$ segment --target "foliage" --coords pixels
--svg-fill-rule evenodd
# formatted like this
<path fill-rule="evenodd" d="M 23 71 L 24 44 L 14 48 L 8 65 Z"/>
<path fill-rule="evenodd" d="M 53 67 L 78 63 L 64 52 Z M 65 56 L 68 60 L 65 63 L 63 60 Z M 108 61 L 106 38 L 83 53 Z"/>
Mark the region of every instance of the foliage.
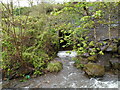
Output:
<path fill-rule="evenodd" d="M 84 66 L 85 65 L 81 63 L 82 59 L 83 58 L 73 58 L 74 62 L 75 60 L 74 66 L 79 69 L 79 68 L 83 68 Z"/>
<path fill-rule="evenodd" d="M 47 68 L 48 71 L 53 72 L 57 72 L 61 70 L 62 68 L 62 63 L 57 61 L 56 62 L 52 62 L 48 63 Z"/>
<path fill-rule="evenodd" d="M 18 16 L 19 15 L 25 15 L 29 13 L 30 11 L 31 13 L 30 8 L 31 7 L 18 7 L 20 8 L 15 8 L 13 12 L 14 14 L 14 15 Z"/>
<path fill-rule="evenodd" d="M 15 71 L 17 71 L 18 74 L 20 71 L 19 69 L 22 67 L 26 69 L 31 68 L 34 72 L 34 74 L 38 75 L 43 74 L 43 71 L 46 67 L 48 62 L 55 56 L 58 49 L 58 40 L 57 36 L 54 31 L 53 33 L 51 30 L 46 24 L 46 20 L 43 16 L 41 19 L 41 17 L 23 16 L 13 16 L 14 18 L 11 17 L 2 19 L 3 37 L 2 45 L 3 49 L 3 55 L 2 53 L 3 61 L 3 69 L 8 73 L 5 77 L 10 75 L 11 72 L 11 74 Z M 23 72 L 23 74 L 27 74 L 25 73 Z"/>
<path fill-rule="evenodd" d="M 117 9 L 118 3 L 107 3 L 97 2 L 93 3 L 85 2 L 76 2 L 78 3 L 71 2 L 67 2 L 69 3 L 59 4 L 51 4 L 45 3 L 29 7 L 13 8 L 13 6 L 11 5 L 4 5 L 3 3 L 4 8 L 2 12 L 2 30 L 3 35 L 2 46 L 2 59 L 3 63 L 2 67 L 4 72 L 5 72 L 5 77 L 14 76 L 20 76 L 20 73 L 24 75 L 32 73 L 36 75 L 40 75 L 44 73 L 44 70 L 46 70 L 46 68 L 51 72 L 57 72 L 62 69 L 61 64 L 57 62 L 53 63 L 50 62 L 56 55 L 60 47 L 59 44 L 62 45 L 63 48 L 72 46 L 73 50 L 77 51 L 78 55 L 82 56 L 83 54 L 87 53 L 91 56 L 95 55 L 100 54 L 104 55 L 104 51 L 99 48 L 104 45 L 103 44 L 99 42 L 97 42 L 96 37 L 97 39 L 96 31 L 97 27 L 102 26 L 108 26 L 110 31 L 112 27 L 110 25 L 116 23 L 116 19 Z M 80 63 L 79 59 L 75 62 L 78 63 L 78 68 L 84 66 Z M 94 37 L 90 35 L 89 36 L 89 32 L 94 32 Z M 108 14 L 109 12 L 109 16 L 108 18 Z M 20 72 L 23 71 L 24 69 L 24 72 Z M 109 35 L 110 37 L 110 32 Z M 106 43 L 105 41 L 104 44 Z"/>
<path fill-rule="evenodd" d="M 100 46 L 102 46 L 103 45 L 96 41 L 97 36 L 96 35 L 96 28 L 100 26 L 101 25 L 103 26 L 107 24 L 107 25 L 111 24 L 112 21 L 109 22 L 111 23 L 107 23 L 107 19 L 109 18 L 106 19 L 107 14 L 108 14 L 106 10 L 110 10 L 110 6 L 108 5 L 112 5 L 112 4 L 112 3 L 103 3 L 99 2 L 94 3 L 84 2 L 78 2 L 74 4 L 75 3 L 69 2 L 64 4 L 64 8 L 62 10 L 58 11 L 56 11 L 52 12 L 52 15 L 57 16 L 61 15 L 66 14 L 66 17 L 68 14 L 72 14 L 71 15 L 72 21 L 67 22 L 68 23 L 63 23 L 58 29 L 62 35 L 60 39 L 60 43 L 65 43 L 63 42 L 67 43 L 62 46 L 63 47 L 68 47 L 72 45 L 73 46 L 73 50 L 77 51 L 78 55 L 83 55 L 81 54 L 89 53 L 91 55 L 101 54 L 104 55 L 103 51 L 101 49 L 100 51 Z M 90 40 L 89 39 L 93 37 L 89 35 L 89 32 L 90 30 L 94 30 L 94 39 Z M 117 5 L 118 4 L 114 3 L 113 4 L 115 5 Z M 111 12 L 114 15 L 112 16 L 116 15 Z M 104 8 L 107 7 L 107 9 Z M 73 21 L 74 20 L 74 23 Z"/>

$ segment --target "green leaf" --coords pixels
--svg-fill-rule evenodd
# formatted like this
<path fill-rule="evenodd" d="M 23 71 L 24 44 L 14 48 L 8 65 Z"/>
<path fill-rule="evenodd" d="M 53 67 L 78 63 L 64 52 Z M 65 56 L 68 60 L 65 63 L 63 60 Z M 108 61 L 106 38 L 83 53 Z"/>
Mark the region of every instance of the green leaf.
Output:
<path fill-rule="evenodd" d="M 99 54 L 104 55 L 103 51 L 100 51 Z"/>
<path fill-rule="evenodd" d="M 60 40 L 60 43 L 63 43 L 64 41 L 65 40 Z"/>
<path fill-rule="evenodd" d="M 77 46 L 80 46 L 80 44 L 77 44 Z"/>

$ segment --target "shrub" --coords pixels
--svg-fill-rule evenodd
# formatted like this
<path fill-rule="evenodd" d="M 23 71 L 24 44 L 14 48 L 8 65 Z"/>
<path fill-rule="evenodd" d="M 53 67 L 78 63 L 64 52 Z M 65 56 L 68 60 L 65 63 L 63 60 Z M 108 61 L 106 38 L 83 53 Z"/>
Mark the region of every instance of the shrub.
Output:
<path fill-rule="evenodd" d="M 46 21 L 47 21 L 44 17 L 40 16 L 43 18 L 38 17 L 26 16 L 14 16 L 14 21 L 11 17 L 1 19 L 3 20 L 2 24 L 3 30 L 3 35 L 2 48 L 3 46 L 2 55 L 3 63 L 2 67 L 5 71 L 5 76 L 2 77 L 5 77 L 12 76 L 12 78 L 18 76 L 18 74 L 26 74 L 29 72 L 21 72 L 22 69 L 20 68 L 25 68 L 26 70 L 24 71 L 31 71 L 38 75 L 43 74 L 43 72 L 46 67 L 48 62 L 55 57 L 58 50 L 58 40 L 56 32 L 52 32 L 49 26 L 46 25 Z M 10 23 L 12 22 L 13 24 Z M 32 70 L 29 70 L 30 69 Z"/>
<path fill-rule="evenodd" d="M 63 67 L 62 68 L 62 63 L 57 61 L 52 62 L 48 63 L 47 68 L 48 71 L 51 72 L 59 72 Z"/>

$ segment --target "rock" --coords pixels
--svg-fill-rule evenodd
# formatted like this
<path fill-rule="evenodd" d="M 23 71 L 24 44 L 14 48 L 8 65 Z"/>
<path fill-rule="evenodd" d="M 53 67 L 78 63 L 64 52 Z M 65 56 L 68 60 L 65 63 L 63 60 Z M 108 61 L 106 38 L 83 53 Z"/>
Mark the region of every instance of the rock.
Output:
<path fill-rule="evenodd" d="M 106 41 L 110 39 L 109 38 L 104 36 L 101 36 L 100 40 L 102 41 Z"/>
<path fill-rule="evenodd" d="M 112 43 L 106 50 L 106 51 L 111 52 L 117 52 L 117 43 Z"/>
<path fill-rule="evenodd" d="M 106 50 L 106 51 L 111 52 L 112 50 L 111 46 L 110 48 L 109 46 Z"/>
<path fill-rule="evenodd" d="M 109 71 L 111 69 L 111 65 L 110 65 L 109 61 L 105 60 L 104 61 L 100 61 L 96 63 L 103 66 L 104 66 L 105 70 L 105 71 Z"/>
<path fill-rule="evenodd" d="M 90 61 L 97 61 L 97 55 L 92 55 L 94 56 L 89 56 L 87 59 Z"/>
<path fill-rule="evenodd" d="M 113 74 L 118 76 L 118 79 L 120 79 L 119 75 L 120 77 L 120 70 L 114 69 L 113 70 L 112 68 L 111 73 L 113 73 Z"/>
<path fill-rule="evenodd" d="M 96 77 L 103 76 L 105 74 L 105 70 L 103 66 L 101 65 L 100 65 L 93 63 L 89 63 L 85 65 L 83 69 L 88 76 Z"/>
<path fill-rule="evenodd" d="M 44 82 L 49 84 L 50 82 L 51 81 L 46 81 Z"/>
<path fill-rule="evenodd" d="M 110 63 L 113 69 L 117 69 L 120 70 L 120 60 L 117 58 L 111 58 L 110 61 Z"/>
<path fill-rule="evenodd" d="M 89 57 L 90 56 L 89 53 L 86 53 L 82 54 L 82 57 Z"/>
<path fill-rule="evenodd" d="M 100 50 L 104 50 L 106 47 L 106 45 L 102 46 L 100 46 Z M 111 51 L 112 51 L 112 49 L 108 50 Z"/>
<path fill-rule="evenodd" d="M 98 59 L 97 64 L 104 66 L 106 72 L 107 71 L 111 70 L 111 65 L 109 61 L 111 59 L 112 55 L 111 53 L 104 53 L 104 55 L 98 55 Z"/>

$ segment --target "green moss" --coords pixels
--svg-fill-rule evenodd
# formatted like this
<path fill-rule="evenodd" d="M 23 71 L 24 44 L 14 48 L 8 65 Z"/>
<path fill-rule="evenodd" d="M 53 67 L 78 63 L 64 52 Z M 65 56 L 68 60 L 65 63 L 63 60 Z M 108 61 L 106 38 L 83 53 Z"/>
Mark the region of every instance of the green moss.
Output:
<path fill-rule="evenodd" d="M 48 63 L 47 68 L 48 71 L 51 72 L 60 72 L 58 71 L 62 70 L 63 67 L 61 62 L 57 61 L 53 62 Z"/>
<path fill-rule="evenodd" d="M 84 66 L 84 71 L 90 76 L 96 77 L 97 76 L 103 76 L 105 74 L 105 70 L 103 66 L 95 64 L 96 63 L 89 63 Z"/>
<path fill-rule="evenodd" d="M 75 62 L 74 65 L 76 68 L 83 68 L 86 63 L 87 65 L 88 61 L 86 58 L 81 57 L 77 57 L 75 58 L 74 59 Z"/>
<path fill-rule="evenodd" d="M 95 55 L 93 56 L 89 56 L 88 59 L 90 61 L 96 61 L 97 60 L 97 56 Z"/>

